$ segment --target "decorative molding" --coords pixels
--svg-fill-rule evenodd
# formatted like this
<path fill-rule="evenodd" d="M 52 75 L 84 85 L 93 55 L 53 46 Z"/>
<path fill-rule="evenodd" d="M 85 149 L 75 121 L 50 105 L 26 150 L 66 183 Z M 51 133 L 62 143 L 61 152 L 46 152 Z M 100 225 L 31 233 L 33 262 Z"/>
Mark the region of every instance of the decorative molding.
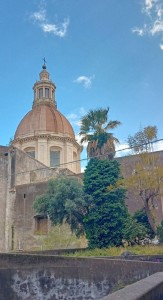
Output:
<path fill-rule="evenodd" d="M 48 141 L 56 141 L 69 142 L 73 144 L 78 150 L 82 151 L 82 146 L 79 145 L 73 138 L 69 137 L 55 136 L 48 134 L 36 134 L 38 135 L 28 137 L 20 138 L 19 137 L 13 141 L 13 145 L 17 144 L 18 143 L 22 145 L 24 143 L 32 141 L 38 141 L 40 139 L 46 139 Z"/>

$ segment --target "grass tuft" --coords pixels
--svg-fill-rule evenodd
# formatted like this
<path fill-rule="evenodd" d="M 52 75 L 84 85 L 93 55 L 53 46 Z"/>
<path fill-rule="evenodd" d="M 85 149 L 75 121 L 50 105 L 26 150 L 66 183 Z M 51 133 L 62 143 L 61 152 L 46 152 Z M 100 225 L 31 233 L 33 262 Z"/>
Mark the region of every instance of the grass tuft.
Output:
<path fill-rule="evenodd" d="M 95 249 L 82 251 L 78 251 L 73 254 L 69 254 L 69 256 L 80 257 L 87 257 L 94 256 L 92 257 L 103 256 L 118 256 L 122 254 L 123 252 L 128 251 L 134 254 L 139 255 L 156 255 L 158 254 L 163 255 L 163 245 L 151 246 L 152 245 L 147 246 L 143 246 L 137 245 L 138 246 L 126 247 L 112 247 L 101 249 Z"/>

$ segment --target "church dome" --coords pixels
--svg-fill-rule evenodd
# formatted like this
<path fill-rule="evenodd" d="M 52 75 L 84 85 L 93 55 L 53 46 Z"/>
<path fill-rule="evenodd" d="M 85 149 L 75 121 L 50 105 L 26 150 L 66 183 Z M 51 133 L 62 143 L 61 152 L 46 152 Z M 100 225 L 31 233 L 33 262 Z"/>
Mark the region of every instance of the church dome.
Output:
<path fill-rule="evenodd" d="M 57 110 L 54 104 L 50 103 L 43 103 L 43 102 L 39 104 L 34 106 L 32 110 L 28 112 L 19 124 L 16 131 L 14 138 L 15 140 L 18 138 L 22 138 L 28 136 L 33 136 L 41 134 L 58 134 L 62 136 L 69 137 L 75 139 L 75 137 L 73 129 L 71 125 L 67 119 Z"/>
<path fill-rule="evenodd" d="M 32 110 L 26 114 L 17 127 L 12 145 L 17 148 L 27 153 L 28 155 L 47 166 L 53 168 L 66 168 L 70 170 L 74 173 L 80 173 L 80 155 L 82 148 L 75 139 L 75 135 L 72 126 L 63 114 L 58 111 L 55 96 L 56 87 L 54 82 L 50 79 L 50 75 L 46 68 L 45 60 L 40 73 L 39 80 L 35 82 L 33 87 L 34 95 Z"/>

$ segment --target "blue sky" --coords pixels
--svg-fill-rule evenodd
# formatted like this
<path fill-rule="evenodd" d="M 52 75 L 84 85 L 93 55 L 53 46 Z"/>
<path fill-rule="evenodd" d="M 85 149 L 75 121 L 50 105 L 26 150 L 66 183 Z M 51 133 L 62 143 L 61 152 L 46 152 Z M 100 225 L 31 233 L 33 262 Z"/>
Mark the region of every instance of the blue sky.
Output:
<path fill-rule="evenodd" d="M 110 107 L 110 119 L 122 121 L 122 125 L 113 132 L 123 145 L 129 134 L 133 134 L 142 127 L 155 124 L 158 128 L 159 138 L 163 138 L 163 128 L 162 124 L 163 114 L 163 0 L 157 0 L 46 0 L 42 1 L 36 0 L 20 0 L 12 1 L 6 0 L 0 2 L 0 38 L 1 42 L 0 53 L 0 60 L 1 64 L 0 73 L 1 106 L 0 113 L 0 144 L 6 145 L 13 136 L 18 124 L 24 115 L 31 109 L 33 98 L 33 92 L 32 88 L 35 81 L 39 79 L 39 74 L 43 62 L 42 57 L 46 57 L 48 70 L 57 87 L 56 96 L 59 110 L 72 122 L 76 135 L 79 131 L 79 119 L 90 109 L 95 109 L 101 107 Z"/>

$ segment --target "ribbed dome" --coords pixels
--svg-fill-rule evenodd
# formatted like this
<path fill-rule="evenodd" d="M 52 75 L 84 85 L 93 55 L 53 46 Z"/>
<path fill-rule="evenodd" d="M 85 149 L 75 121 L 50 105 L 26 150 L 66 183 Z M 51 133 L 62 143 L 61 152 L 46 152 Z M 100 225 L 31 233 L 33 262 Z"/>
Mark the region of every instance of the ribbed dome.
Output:
<path fill-rule="evenodd" d="M 34 106 L 32 110 L 26 114 L 26 115 L 22 120 L 18 126 L 15 134 L 14 139 L 21 138 L 22 138 L 29 135 L 29 136 L 33 135 L 34 136 L 40 133 L 46 133 L 61 134 L 75 139 L 75 137 L 73 129 L 71 125 L 67 119 L 57 110 L 54 104 L 46 103 L 41 103 L 38 105 Z"/>

